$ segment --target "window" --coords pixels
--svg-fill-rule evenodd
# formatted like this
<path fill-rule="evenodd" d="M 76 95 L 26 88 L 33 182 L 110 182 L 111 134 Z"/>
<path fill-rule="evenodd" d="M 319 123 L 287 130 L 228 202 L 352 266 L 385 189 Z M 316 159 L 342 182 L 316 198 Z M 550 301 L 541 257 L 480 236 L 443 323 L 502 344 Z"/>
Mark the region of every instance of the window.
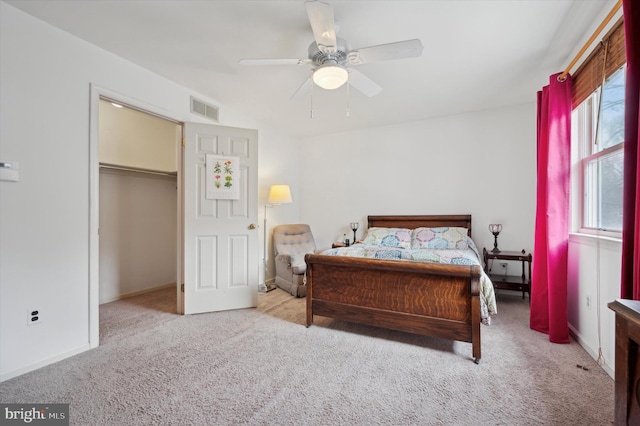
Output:
<path fill-rule="evenodd" d="M 624 105 L 625 67 L 623 66 L 611 74 L 604 83 L 574 109 L 572 119 L 572 146 L 578 150 L 580 179 L 582 192 L 581 203 L 581 231 L 588 232 L 611 231 L 619 234 L 622 229 L 623 144 L 624 138 Z"/>
<path fill-rule="evenodd" d="M 572 122 L 572 229 L 581 232 L 621 237 L 622 228 L 623 143 L 624 137 L 624 105 L 625 67 L 624 26 L 621 18 L 603 38 L 573 75 L 572 98 L 573 109 Z"/>

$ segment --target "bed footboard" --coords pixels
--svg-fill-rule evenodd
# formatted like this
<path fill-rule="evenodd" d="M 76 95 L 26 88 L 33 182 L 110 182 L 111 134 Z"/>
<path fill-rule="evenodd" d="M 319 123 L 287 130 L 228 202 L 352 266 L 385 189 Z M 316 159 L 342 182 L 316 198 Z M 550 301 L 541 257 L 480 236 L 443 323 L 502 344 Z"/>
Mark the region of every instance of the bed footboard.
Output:
<path fill-rule="evenodd" d="M 316 315 L 429 336 L 445 338 L 472 343 L 473 360 L 477 363 L 481 357 L 479 281 L 481 272 L 480 266 L 454 265 L 308 254 L 305 258 L 307 265 L 307 327 L 314 323 L 312 318 Z"/>

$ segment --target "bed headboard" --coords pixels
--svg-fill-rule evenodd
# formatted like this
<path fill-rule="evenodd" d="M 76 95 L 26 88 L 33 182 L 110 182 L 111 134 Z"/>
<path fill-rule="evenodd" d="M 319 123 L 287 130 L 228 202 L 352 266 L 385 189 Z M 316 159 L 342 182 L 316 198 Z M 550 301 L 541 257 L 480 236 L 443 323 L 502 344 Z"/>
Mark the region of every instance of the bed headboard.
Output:
<path fill-rule="evenodd" d="M 468 229 L 468 235 L 471 236 L 471 215 L 385 215 L 383 216 L 368 216 L 368 227 L 408 228 L 413 229 L 420 227 L 462 227 Z"/>

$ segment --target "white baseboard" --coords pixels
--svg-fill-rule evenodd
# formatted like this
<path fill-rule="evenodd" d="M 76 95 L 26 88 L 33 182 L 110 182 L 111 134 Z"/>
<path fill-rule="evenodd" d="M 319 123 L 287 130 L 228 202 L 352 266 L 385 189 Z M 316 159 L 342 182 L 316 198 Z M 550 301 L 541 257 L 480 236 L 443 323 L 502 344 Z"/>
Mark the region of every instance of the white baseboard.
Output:
<path fill-rule="evenodd" d="M 151 292 L 169 287 L 175 287 L 177 283 L 173 282 L 174 283 L 170 283 L 162 285 L 135 291 L 118 295 L 118 296 L 113 297 L 102 300 L 99 301 L 99 304 L 102 304 L 124 299 L 135 296 Z"/>
<path fill-rule="evenodd" d="M 598 353 L 597 349 L 590 347 L 581 337 L 574 327 L 569 324 L 570 334 L 583 349 L 596 361 L 598 360 Z M 613 379 L 615 379 L 615 367 L 603 357 L 604 363 L 599 366 Z"/>
<path fill-rule="evenodd" d="M 62 353 L 30 365 L 5 373 L 0 374 L 0 383 L 10 379 L 27 373 L 65 359 L 91 349 L 90 344 L 85 344 L 70 351 Z"/>

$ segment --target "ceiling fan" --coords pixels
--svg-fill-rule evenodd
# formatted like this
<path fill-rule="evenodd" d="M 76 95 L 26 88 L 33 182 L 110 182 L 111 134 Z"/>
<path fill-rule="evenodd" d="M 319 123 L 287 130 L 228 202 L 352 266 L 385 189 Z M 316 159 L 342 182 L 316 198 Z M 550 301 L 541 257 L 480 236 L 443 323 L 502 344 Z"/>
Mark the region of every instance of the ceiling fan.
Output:
<path fill-rule="evenodd" d="M 414 39 L 355 49 L 351 49 L 349 44 L 344 40 L 336 36 L 337 28 L 334 18 L 333 8 L 330 4 L 317 0 L 305 1 L 307 12 L 315 40 L 311 43 L 308 49 L 308 57 L 304 59 L 242 59 L 238 62 L 242 65 L 312 65 L 312 75 L 297 90 L 291 98 L 293 100 L 299 98 L 308 92 L 312 83 L 322 88 L 329 90 L 336 89 L 347 83 L 367 96 L 371 97 L 377 94 L 383 89 L 372 80 L 352 67 L 358 65 L 368 63 L 421 56 L 423 49 L 420 39 Z"/>

